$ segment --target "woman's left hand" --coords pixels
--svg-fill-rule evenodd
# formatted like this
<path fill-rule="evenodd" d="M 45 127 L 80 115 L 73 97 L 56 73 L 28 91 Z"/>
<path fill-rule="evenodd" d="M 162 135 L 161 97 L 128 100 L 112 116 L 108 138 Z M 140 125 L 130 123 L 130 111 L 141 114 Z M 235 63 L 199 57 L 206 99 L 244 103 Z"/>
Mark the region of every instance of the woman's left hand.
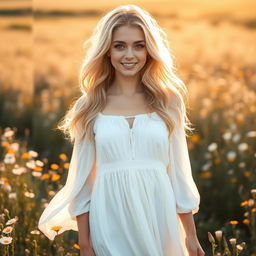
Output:
<path fill-rule="evenodd" d="M 197 237 L 195 236 L 187 236 L 186 239 L 186 246 L 188 250 L 189 254 L 189 256 L 204 256 L 205 254 L 205 253 L 202 248 L 199 242 Z"/>

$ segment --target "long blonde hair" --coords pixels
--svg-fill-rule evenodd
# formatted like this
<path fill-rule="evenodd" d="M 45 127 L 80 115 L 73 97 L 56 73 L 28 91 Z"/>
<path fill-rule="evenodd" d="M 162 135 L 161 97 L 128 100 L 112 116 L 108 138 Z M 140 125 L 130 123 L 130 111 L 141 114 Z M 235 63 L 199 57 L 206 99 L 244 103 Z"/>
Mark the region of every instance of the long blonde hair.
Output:
<path fill-rule="evenodd" d="M 120 26 L 126 25 L 131 26 L 138 26 L 144 32 L 147 50 L 149 57 L 145 65 L 141 71 L 141 82 L 148 105 L 152 109 L 160 116 L 167 125 L 170 137 L 174 128 L 176 117 L 184 126 L 185 130 L 191 131 L 195 128 L 190 127 L 191 122 L 189 120 L 186 113 L 186 105 L 184 100 L 187 95 L 187 89 L 183 82 L 175 74 L 175 68 L 173 63 L 173 59 L 166 34 L 148 12 L 137 6 L 132 4 L 122 5 L 109 12 L 98 22 L 92 35 L 84 44 L 87 50 L 81 66 L 79 79 L 80 89 L 82 93 L 81 97 L 75 100 L 57 127 L 73 142 L 76 135 L 76 128 L 80 127 L 82 132 L 81 139 L 87 136 L 90 141 L 94 143 L 94 137 L 93 126 L 97 114 L 103 110 L 106 105 L 106 93 L 114 79 L 114 69 L 107 55 L 111 42 L 114 29 Z"/>

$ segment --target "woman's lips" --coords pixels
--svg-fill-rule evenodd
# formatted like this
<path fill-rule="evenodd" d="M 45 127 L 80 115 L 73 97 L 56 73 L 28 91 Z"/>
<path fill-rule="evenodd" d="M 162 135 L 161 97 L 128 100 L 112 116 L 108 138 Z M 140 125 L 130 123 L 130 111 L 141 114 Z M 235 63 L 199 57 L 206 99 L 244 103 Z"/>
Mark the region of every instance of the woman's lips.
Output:
<path fill-rule="evenodd" d="M 121 63 L 123 67 L 127 69 L 131 69 L 135 67 L 137 63 L 138 62 L 134 63 Z"/>

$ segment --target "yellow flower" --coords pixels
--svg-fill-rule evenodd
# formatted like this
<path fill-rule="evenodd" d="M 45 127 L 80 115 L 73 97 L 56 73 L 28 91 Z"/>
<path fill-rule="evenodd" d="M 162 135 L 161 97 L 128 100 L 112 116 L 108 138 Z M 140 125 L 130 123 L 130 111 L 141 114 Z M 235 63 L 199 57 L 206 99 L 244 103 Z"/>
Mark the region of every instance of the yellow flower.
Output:
<path fill-rule="evenodd" d="M 56 231 L 57 232 L 63 227 L 61 226 L 54 226 L 50 229 Z"/>
<path fill-rule="evenodd" d="M 56 174 L 54 174 L 51 179 L 51 181 L 56 181 L 60 179 L 60 175 Z"/>
<path fill-rule="evenodd" d="M 50 167 L 51 169 L 56 170 L 60 167 L 59 166 L 58 164 L 51 164 Z"/>
<path fill-rule="evenodd" d="M 80 246 L 79 245 L 75 243 L 73 246 L 75 249 L 80 249 Z"/>

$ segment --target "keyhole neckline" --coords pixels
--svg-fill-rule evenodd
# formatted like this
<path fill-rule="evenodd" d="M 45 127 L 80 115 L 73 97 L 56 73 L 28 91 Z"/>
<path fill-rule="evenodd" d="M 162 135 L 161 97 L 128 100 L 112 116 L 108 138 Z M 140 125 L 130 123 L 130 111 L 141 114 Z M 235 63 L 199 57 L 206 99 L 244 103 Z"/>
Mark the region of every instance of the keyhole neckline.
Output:
<path fill-rule="evenodd" d="M 104 114 L 101 112 L 99 112 L 99 116 L 100 115 L 104 117 L 107 117 L 120 118 L 125 121 L 126 124 L 130 132 L 132 132 L 134 129 L 136 121 L 137 123 L 137 118 L 142 117 L 146 117 L 150 115 L 156 114 L 155 110 L 154 112 L 144 113 L 133 115 L 112 115 Z M 130 127 L 130 125 L 127 119 L 129 118 L 134 118 L 132 125 L 132 127 Z"/>
<path fill-rule="evenodd" d="M 157 112 L 153 111 L 155 112 L 144 113 L 133 115 L 116 115 L 104 114 L 101 112 L 98 113 L 102 116 L 109 117 L 118 117 L 127 118 L 131 118 L 135 117 L 134 118 L 142 116 L 147 116 L 151 114 L 155 114 Z"/>

